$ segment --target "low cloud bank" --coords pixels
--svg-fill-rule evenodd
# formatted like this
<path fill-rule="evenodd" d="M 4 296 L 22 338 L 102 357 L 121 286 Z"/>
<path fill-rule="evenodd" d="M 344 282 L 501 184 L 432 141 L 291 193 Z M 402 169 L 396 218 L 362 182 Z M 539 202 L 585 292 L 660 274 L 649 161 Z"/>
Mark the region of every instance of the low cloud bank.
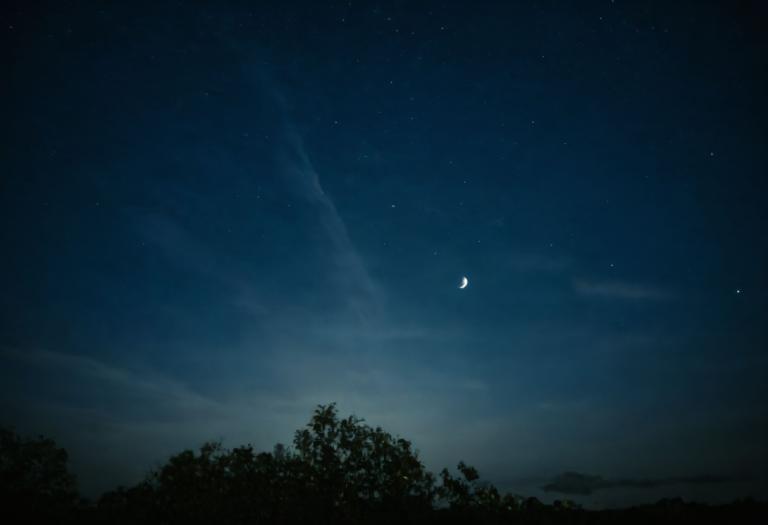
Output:
<path fill-rule="evenodd" d="M 614 488 L 653 488 L 666 485 L 683 484 L 705 484 L 722 483 L 730 480 L 723 477 L 709 475 L 677 477 L 609 480 L 599 476 L 570 472 L 566 472 L 557 476 L 549 483 L 540 488 L 547 492 L 555 492 L 573 495 L 589 495 L 598 490 Z"/>

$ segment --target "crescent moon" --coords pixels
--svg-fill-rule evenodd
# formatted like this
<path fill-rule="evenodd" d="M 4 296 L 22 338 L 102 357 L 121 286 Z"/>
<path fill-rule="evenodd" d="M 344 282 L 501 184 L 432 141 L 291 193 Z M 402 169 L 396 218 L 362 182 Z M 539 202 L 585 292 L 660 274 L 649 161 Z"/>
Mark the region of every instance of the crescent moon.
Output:
<path fill-rule="evenodd" d="M 459 289 L 465 289 L 468 285 L 469 282 L 467 277 L 463 275 Z"/>

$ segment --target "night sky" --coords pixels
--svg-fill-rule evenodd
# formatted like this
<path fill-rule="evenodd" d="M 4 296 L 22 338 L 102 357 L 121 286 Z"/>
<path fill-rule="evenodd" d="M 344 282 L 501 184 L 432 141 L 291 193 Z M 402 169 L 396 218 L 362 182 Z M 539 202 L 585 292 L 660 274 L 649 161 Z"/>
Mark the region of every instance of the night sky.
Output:
<path fill-rule="evenodd" d="M 307 422 L 316 404 L 337 401 L 341 415 L 354 414 L 412 441 L 433 472 L 464 459 L 501 488 L 548 499 L 539 488 L 561 472 L 571 471 L 615 479 L 691 479 L 650 489 L 616 488 L 593 493 L 583 503 L 602 506 L 681 495 L 713 502 L 743 496 L 768 497 L 768 153 L 768 16 L 759 2 L 523 2 L 151 2 L 18 2 L 2 14 L 2 154 L 0 158 L 0 422 L 24 434 L 46 434 L 69 450 L 73 468 L 86 495 L 137 481 L 171 454 L 212 439 L 269 450 Z M 715 476 L 720 483 L 695 484 L 696 476 Z"/>

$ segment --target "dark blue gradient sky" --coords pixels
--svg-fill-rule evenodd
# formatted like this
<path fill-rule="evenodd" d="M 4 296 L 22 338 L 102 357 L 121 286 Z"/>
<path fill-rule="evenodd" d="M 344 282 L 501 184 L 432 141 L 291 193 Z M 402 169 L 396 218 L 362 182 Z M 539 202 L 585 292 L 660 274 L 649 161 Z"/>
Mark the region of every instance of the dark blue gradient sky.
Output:
<path fill-rule="evenodd" d="M 721 476 L 740 482 L 741 495 L 768 496 L 768 423 L 767 132 L 768 45 L 759 2 L 604 2 L 332 2 L 126 3 L 19 2 L 2 16 L 5 61 L 0 201 L 0 421 L 23 432 L 49 434 L 69 449 L 83 488 L 91 493 L 136 480 L 169 454 L 211 438 L 269 449 L 307 421 L 315 404 L 329 402 L 413 441 L 432 470 L 464 460 L 478 467 L 483 477 L 523 491 L 567 469 L 615 478 Z M 596 505 L 625 501 L 615 493 L 590 497 Z M 735 494 L 718 487 L 701 498 Z M 463 274 L 471 280 L 467 290 L 456 289 Z M 651 497 L 639 490 L 632 501 Z"/>

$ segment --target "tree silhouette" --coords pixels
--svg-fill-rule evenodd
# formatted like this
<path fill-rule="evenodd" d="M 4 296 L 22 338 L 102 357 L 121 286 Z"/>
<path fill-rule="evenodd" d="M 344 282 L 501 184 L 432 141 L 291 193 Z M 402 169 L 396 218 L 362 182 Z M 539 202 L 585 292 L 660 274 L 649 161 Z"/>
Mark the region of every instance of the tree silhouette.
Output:
<path fill-rule="evenodd" d="M 226 451 L 219 443 L 205 443 L 197 453 L 187 450 L 170 458 L 167 463 L 149 475 L 143 484 L 128 491 L 120 490 L 106 494 L 99 502 L 103 511 L 112 511 L 121 504 L 127 513 L 134 516 L 149 516 L 166 523 L 208 523 L 212 521 L 232 523 L 275 522 L 343 523 L 396 515 L 403 519 L 431 510 L 435 495 L 434 478 L 419 460 L 409 441 L 393 437 L 378 427 L 372 428 L 355 416 L 339 420 L 335 404 L 318 407 L 309 423 L 295 434 L 293 450 L 277 444 L 273 453 L 255 453 L 251 445 Z"/>
<path fill-rule="evenodd" d="M 42 437 L 34 438 L 23 438 L 8 428 L 0 428 L 0 501 L 5 512 L 18 512 L 22 515 L 44 515 L 52 518 L 66 514 L 77 503 L 77 494 L 74 476 L 67 471 L 68 454 L 64 449 L 58 448 L 53 440 Z"/>
<path fill-rule="evenodd" d="M 305 467 L 306 483 L 319 498 L 324 514 L 339 519 L 357 519 L 364 514 L 377 513 L 418 513 L 430 508 L 436 493 L 434 486 L 434 476 L 425 469 L 409 441 L 391 436 L 379 427 L 372 428 L 353 415 L 339 421 L 335 404 L 319 406 L 305 429 L 297 431 L 294 440 L 297 455 Z"/>
<path fill-rule="evenodd" d="M 671 518 L 676 523 L 764 523 L 766 504 L 747 501 L 716 508 L 676 500 L 624 511 L 588 512 L 565 500 L 548 506 L 536 499 L 502 494 L 491 484 L 482 482 L 476 469 L 459 461 L 456 476 L 444 468 L 438 480 L 426 470 L 410 442 L 370 426 L 354 415 L 340 420 L 335 404 L 318 406 L 307 425 L 295 433 L 292 448 L 277 444 L 271 452 L 257 452 L 249 445 L 227 450 L 218 442 L 204 443 L 198 451 L 186 450 L 173 456 L 136 486 L 105 492 L 95 506 L 77 505 L 74 479 L 66 470 L 67 454 L 46 438 L 25 440 L 8 430 L 0 429 L 0 490 L 3 518 L 23 516 L 25 522 L 136 524 L 205 524 L 398 523 L 504 524 L 547 523 L 630 523 L 665 522 Z"/>

